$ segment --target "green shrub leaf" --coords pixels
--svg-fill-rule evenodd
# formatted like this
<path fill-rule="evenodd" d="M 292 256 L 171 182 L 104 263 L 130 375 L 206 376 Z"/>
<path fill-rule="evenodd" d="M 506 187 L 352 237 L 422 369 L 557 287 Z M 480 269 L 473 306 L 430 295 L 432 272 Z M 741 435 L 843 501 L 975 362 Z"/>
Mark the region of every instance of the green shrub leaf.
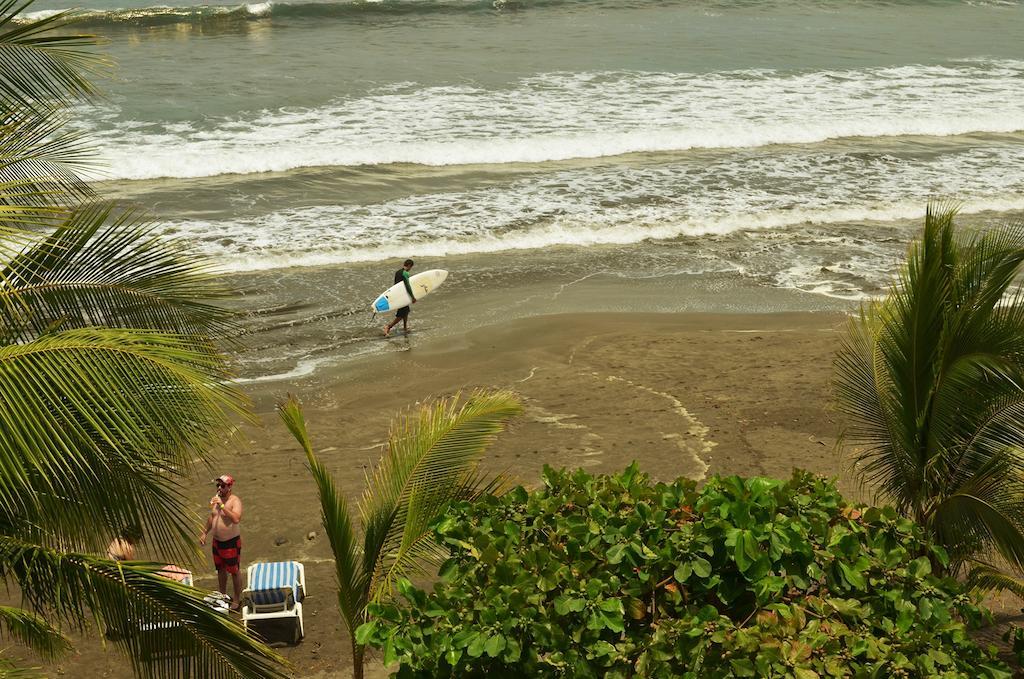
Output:
<path fill-rule="evenodd" d="M 545 486 L 529 493 L 522 488 L 500 497 L 451 507 L 442 522 L 449 559 L 433 592 L 408 591 L 409 605 L 360 628 L 359 637 L 400 663 L 399 676 L 420 679 L 439 676 L 563 678 L 782 677 L 1009 676 L 992 652 L 973 643 L 965 625 L 985 616 L 955 579 L 937 577 L 931 566 L 939 557 L 918 527 L 899 519 L 890 509 L 852 508 L 830 482 L 798 471 L 790 482 L 711 478 L 699 491 L 691 480 L 654 485 L 635 467 L 626 473 L 610 477 L 545 469 Z"/>

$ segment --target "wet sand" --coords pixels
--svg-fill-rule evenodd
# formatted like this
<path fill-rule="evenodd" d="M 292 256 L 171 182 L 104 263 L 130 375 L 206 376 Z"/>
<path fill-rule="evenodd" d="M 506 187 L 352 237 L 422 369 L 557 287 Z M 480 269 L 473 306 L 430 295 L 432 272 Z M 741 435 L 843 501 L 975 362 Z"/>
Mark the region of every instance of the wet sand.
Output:
<path fill-rule="evenodd" d="M 262 423 L 246 429 L 237 450 L 222 457 L 216 472 L 235 475 L 237 493 L 245 502 L 243 561 L 297 559 L 306 564 L 309 596 L 304 604 L 306 639 L 297 646 L 279 645 L 298 677 L 351 676 L 349 647 L 337 609 L 333 565 L 321 525 L 315 488 L 301 453 L 274 412 L 274 402 L 290 391 L 302 399 L 316 450 L 353 502 L 362 490 L 364 473 L 377 461 L 392 416 L 432 397 L 478 387 L 510 387 L 521 396 L 526 410 L 492 448 L 485 464 L 492 470 L 509 471 L 526 486 L 537 482 L 543 465 L 582 467 L 601 473 L 618 471 L 634 459 L 657 480 L 685 476 L 699 480 L 713 473 L 788 477 L 795 466 L 839 478 L 844 492 L 861 497 L 834 451 L 838 427 L 829 407 L 828 385 L 832 358 L 846 320 L 840 315 L 807 313 L 749 314 L 670 314 L 602 313 L 534 317 L 478 329 L 455 340 L 418 344 L 415 333 L 386 340 L 404 349 L 300 383 L 271 382 L 246 385 Z M 113 649 L 102 651 L 94 641 L 79 644 L 80 654 L 51 668 L 55 676 L 123 677 L 127 666 Z M 197 585 L 215 587 L 211 564 L 196 565 Z M 194 499 L 199 512 L 213 489 L 197 480 Z M 261 627 L 272 641 L 288 637 L 284 628 Z M 387 676 L 379 664 L 371 663 L 367 676 Z"/>

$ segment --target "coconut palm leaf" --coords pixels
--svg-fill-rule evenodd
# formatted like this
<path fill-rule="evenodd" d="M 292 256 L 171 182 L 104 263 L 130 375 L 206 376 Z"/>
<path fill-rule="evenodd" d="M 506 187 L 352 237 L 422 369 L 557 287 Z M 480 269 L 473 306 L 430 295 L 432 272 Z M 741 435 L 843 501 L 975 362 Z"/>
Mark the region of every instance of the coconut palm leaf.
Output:
<path fill-rule="evenodd" d="M 983 326 L 987 315 L 978 312 L 990 312 L 1003 301 L 1005 293 L 1013 284 L 1024 261 L 1024 222 L 1017 221 L 1006 224 L 997 230 L 973 235 L 963 248 L 963 252 L 954 271 L 956 285 L 955 298 L 972 301 L 974 306 L 960 310 L 962 317 L 970 321 L 975 321 Z"/>
<path fill-rule="evenodd" d="M 212 341 L 227 328 L 228 314 L 205 303 L 222 292 L 207 271 L 178 244 L 159 241 L 148 226 L 131 213 L 114 213 L 109 206 L 80 204 L 94 195 L 81 177 L 95 166 L 83 136 L 65 128 L 64 108 L 98 95 L 89 77 L 105 73 L 111 62 L 90 49 L 100 42 L 92 36 L 68 34 L 69 12 L 34 20 L 21 15 L 30 3 L 0 0 L 0 259 L 0 407 L 0 578 L 22 595 L 32 612 L 0 607 L 0 631 L 50 656 L 66 649 L 67 641 L 54 630 L 65 624 L 83 630 L 96 619 L 130 657 L 136 675 L 171 677 L 284 677 L 280 658 L 202 602 L 203 594 L 155 574 L 162 564 L 118 564 L 74 551 L 102 549 L 113 534 L 131 524 L 142 524 L 153 551 L 177 560 L 195 554 L 192 536 L 196 520 L 181 486 L 231 430 L 231 418 L 248 411 Z M 0 660 L 0 674 L 12 676 L 25 673 Z M 157 625 L 151 633 L 140 634 L 143 625 Z M 86 327 L 95 325 L 120 326 L 125 330 Z"/>
<path fill-rule="evenodd" d="M 967 586 L 982 593 L 1001 591 L 1008 591 L 1024 599 L 1024 579 L 1009 575 L 1002 569 L 994 565 L 983 562 L 975 562 L 967 578 Z"/>
<path fill-rule="evenodd" d="M 83 133 L 65 129 L 68 117 L 60 110 L 44 117 L 25 106 L 6 111 L 0 119 L 0 203 L 19 206 L 61 206 L 74 204 L 95 194 L 82 177 L 83 173 L 97 168 L 93 149 Z"/>
<path fill-rule="evenodd" d="M 1005 447 L 1002 451 L 986 456 L 977 456 L 982 461 L 962 486 L 945 488 L 945 496 L 936 496 L 934 509 L 927 514 L 927 525 L 942 544 L 950 547 L 949 553 L 954 564 L 965 561 L 983 547 L 995 550 L 1010 564 L 1017 568 L 1024 566 L 1024 499 L 1019 492 L 1024 483 L 1019 453 Z"/>
<path fill-rule="evenodd" d="M 41 679 L 45 676 L 39 667 L 30 668 L 17 666 L 11 659 L 4 658 L 0 650 L 0 679 Z"/>
<path fill-rule="evenodd" d="M 111 60 L 90 49 L 102 42 L 92 35 L 55 35 L 56 29 L 65 29 L 74 17 L 72 12 L 60 12 L 50 16 L 32 20 L 17 17 L 31 5 L 31 1 L 3 0 L 0 4 L 0 104 L 5 110 L 17 107 L 26 107 L 46 113 L 53 104 L 69 105 L 84 98 L 94 98 L 98 93 L 90 78 L 109 72 Z"/>
<path fill-rule="evenodd" d="M 0 634 L 5 637 L 13 639 L 30 648 L 45 659 L 52 659 L 61 656 L 71 650 L 70 641 L 57 629 L 40 616 L 23 609 L 6 606 L 0 606 Z"/>
<path fill-rule="evenodd" d="M 926 527 L 951 555 L 953 572 L 984 554 L 998 554 L 1010 568 L 1024 569 L 1024 303 L 1024 294 L 1015 284 L 1024 265 L 1024 228 L 1018 223 L 982 233 L 958 235 L 955 225 L 955 205 L 928 206 L 921 240 L 910 248 L 907 264 L 886 299 L 867 307 L 853 325 L 836 358 L 835 396 L 846 419 L 843 444 L 856 446 L 857 473 L 897 508 Z"/>
<path fill-rule="evenodd" d="M 155 332 L 82 329 L 48 335 L 26 345 L 0 346 L 0 447 L 0 516 L 18 517 L 23 524 L 45 526 L 54 545 L 64 542 L 90 549 L 101 548 L 112 532 L 127 525 L 142 524 L 154 547 L 180 557 L 182 545 L 191 544 L 192 516 L 185 508 L 179 485 L 230 428 L 229 416 L 245 412 L 245 398 L 224 380 L 228 377 L 221 356 L 194 340 Z"/>
<path fill-rule="evenodd" d="M 936 213 L 930 206 L 926 217 L 924 234 L 919 245 L 911 249 L 906 274 L 885 302 L 883 318 L 887 319 L 876 339 L 886 375 L 889 379 L 901 426 L 895 429 L 899 444 L 912 458 L 914 479 L 911 488 L 914 493 L 921 493 L 923 480 L 920 476 L 927 462 L 927 445 L 924 436 L 935 383 L 935 368 L 941 361 L 943 345 L 938 341 L 942 336 L 944 319 L 943 311 L 947 308 L 950 289 L 948 273 L 952 254 L 951 231 L 946 226 L 951 218 L 949 211 Z"/>
<path fill-rule="evenodd" d="M 449 555 L 448 549 L 437 542 L 430 527 L 437 518 L 443 515 L 452 502 L 474 502 L 488 495 L 499 495 L 507 491 L 510 486 L 508 476 L 504 474 L 488 476 L 476 471 L 466 475 L 461 483 L 448 486 L 446 494 L 417 492 L 421 497 L 410 501 L 410 513 L 423 517 L 431 517 L 420 533 L 421 522 L 406 523 L 399 546 L 394 550 L 384 553 L 385 557 L 379 560 L 382 566 L 371 594 L 372 601 L 377 602 L 392 596 L 395 588 L 401 580 L 422 576 L 432 576 Z"/>
<path fill-rule="evenodd" d="M 375 601 L 391 594 L 398 579 L 405 576 L 411 563 L 423 558 L 431 559 L 440 554 L 419 538 L 427 533 L 431 522 L 454 500 L 473 499 L 481 490 L 466 482 L 477 479 L 476 470 L 483 453 L 505 427 L 508 420 L 521 412 L 521 406 L 514 395 L 506 391 L 475 391 L 463 403 L 460 395 L 438 401 L 400 419 L 392 428 L 388 443 L 388 451 L 370 479 L 361 503 L 368 544 L 380 555 L 375 563 L 372 597 Z"/>
<path fill-rule="evenodd" d="M 860 447 L 857 463 L 863 480 L 894 499 L 910 495 L 903 483 L 914 476 L 915 459 L 897 433 L 900 429 L 900 413 L 892 393 L 882 353 L 878 351 L 875 339 L 884 320 L 877 308 L 863 309 L 859 318 L 852 320 L 834 363 L 834 368 L 838 376 L 833 385 L 837 399 L 838 410 L 846 416 L 846 427 L 842 433 L 842 442 L 851 441 Z"/>
<path fill-rule="evenodd" d="M 472 499 L 501 488 L 503 476 L 489 480 L 476 469 L 485 451 L 510 418 L 522 411 L 520 403 L 511 392 L 475 391 L 463 402 L 459 395 L 427 405 L 393 422 L 386 452 L 369 481 L 359 507 L 362 518 L 363 544 L 359 546 L 348 506 L 329 473 L 314 455 L 299 402 L 292 397 L 278 406 L 283 420 L 304 450 L 319 491 L 324 526 L 334 551 L 339 589 L 339 605 L 350 635 L 356 679 L 362 677 L 364 646 L 357 641 L 354 630 L 365 620 L 367 603 L 390 595 L 397 579 L 422 569 L 421 559 L 436 563 L 441 551 L 430 538 L 430 525 L 453 501 Z"/>
<path fill-rule="evenodd" d="M 77 209 L 53 234 L 22 251 L 0 271 L 0 333 L 10 341 L 26 341 L 38 336 L 57 324 L 66 329 L 96 326 L 131 328 L 153 328 L 186 335 L 225 335 L 233 330 L 230 312 L 208 302 L 229 294 L 208 263 L 198 260 L 185 242 L 160 238 L 154 232 L 154 225 L 131 211 L 116 212 L 111 203 L 89 203 Z"/>
<path fill-rule="evenodd" d="M 288 676 L 282 669 L 282 658 L 247 635 L 236 620 L 217 612 L 203 600 L 208 593 L 158 575 L 164 564 L 141 562 L 116 562 L 76 553 L 66 553 L 0 536 L 0 576 L 16 581 L 31 609 L 84 631 L 93 619 L 100 624 L 110 640 L 128 655 L 137 677 L 275 678 Z"/>
<path fill-rule="evenodd" d="M 990 456 L 998 454 L 1014 454 L 1017 461 L 1014 471 L 1019 471 L 1023 463 L 1020 458 L 1020 450 L 1014 447 L 1024 438 L 1024 393 L 1020 394 L 1007 394 L 993 400 L 990 411 L 980 418 L 976 428 L 965 441 L 963 447 L 966 452 L 962 459 L 967 474 L 971 473 Z M 966 482 L 959 474 L 952 477 L 958 486 Z"/>
<path fill-rule="evenodd" d="M 1015 382 L 1014 370 L 1002 371 L 1004 361 L 993 359 L 989 370 L 987 356 L 964 357 L 951 367 L 944 379 L 944 386 L 937 392 L 934 407 L 932 445 L 934 450 L 933 463 L 934 495 L 949 494 L 949 490 L 966 486 L 995 457 L 1008 455 L 1007 462 L 1011 467 L 1010 472 L 1020 473 L 1022 462 L 1017 455 L 1010 455 L 1024 437 L 1021 416 L 1024 412 L 1024 392 L 1008 393 L 999 386 Z"/>
<path fill-rule="evenodd" d="M 0 201 L 0 260 L 5 261 L 15 256 L 37 239 L 37 235 L 33 232 L 45 223 L 50 222 L 52 226 L 58 224 L 61 219 L 67 215 L 67 210 L 63 208 L 40 206 L 28 206 Z M 25 196 L 30 198 L 31 194 L 26 191 Z M 5 283 L 0 276 L 0 284 Z M 6 190 L 1 185 L 0 191 Z"/>
<path fill-rule="evenodd" d="M 42 196 L 33 188 L 33 182 L 29 179 L 15 181 L 0 183 L 0 190 L 3 194 L 3 202 L 0 202 L 0 256 L 7 257 L 15 254 L 33 239 L 41 229 L 55 227 L 69 212 L 64 206 L 54 206 L 43 204 L 49 200 L 49 195 Z"/>
<path fill-rule="evenodd" d="M 285 402 L 279 405 L 279 412 L 287 427 L 303 449 L 318 489 L 321 504 L 323 524 L 335 558 L 336 576 L 339 587 L 338 599 L 340 609 L 347 625 L 354 630 L 362 621 L 362 616 L 367 602 L 366 593 L 368 588 L 367 573 L 362 567 L 361 554 L 346 500 L 338 490 L 330 474 L 314 454 L 299 401 L 292 395 Z"/>

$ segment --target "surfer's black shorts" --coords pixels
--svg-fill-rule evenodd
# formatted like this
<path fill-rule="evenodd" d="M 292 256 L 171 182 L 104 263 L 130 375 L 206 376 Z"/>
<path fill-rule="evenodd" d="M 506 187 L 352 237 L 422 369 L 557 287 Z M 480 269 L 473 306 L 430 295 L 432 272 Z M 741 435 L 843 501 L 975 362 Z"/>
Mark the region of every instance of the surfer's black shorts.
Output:
<path fill-rule="evenodd" d="M 411 310 L 409 306 L 405 306 L 397 309 L 396 314 L 396 318 L 405 318 L 409 316 Z"/>

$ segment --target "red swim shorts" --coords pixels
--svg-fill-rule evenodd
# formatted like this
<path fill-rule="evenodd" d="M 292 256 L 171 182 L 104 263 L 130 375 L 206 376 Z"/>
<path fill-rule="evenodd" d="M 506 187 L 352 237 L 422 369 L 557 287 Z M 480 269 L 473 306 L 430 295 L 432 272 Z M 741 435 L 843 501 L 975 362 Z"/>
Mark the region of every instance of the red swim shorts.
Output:
<path fill-rule="evenodd" d="M 228 573 L 235 574 L 239 572 L 239 568 L 241 548 L 241 540 L 240 535 L 226 541 L 212 540 L 212 553 L 216 570 L 220 571 L 225 569 Z"/>

